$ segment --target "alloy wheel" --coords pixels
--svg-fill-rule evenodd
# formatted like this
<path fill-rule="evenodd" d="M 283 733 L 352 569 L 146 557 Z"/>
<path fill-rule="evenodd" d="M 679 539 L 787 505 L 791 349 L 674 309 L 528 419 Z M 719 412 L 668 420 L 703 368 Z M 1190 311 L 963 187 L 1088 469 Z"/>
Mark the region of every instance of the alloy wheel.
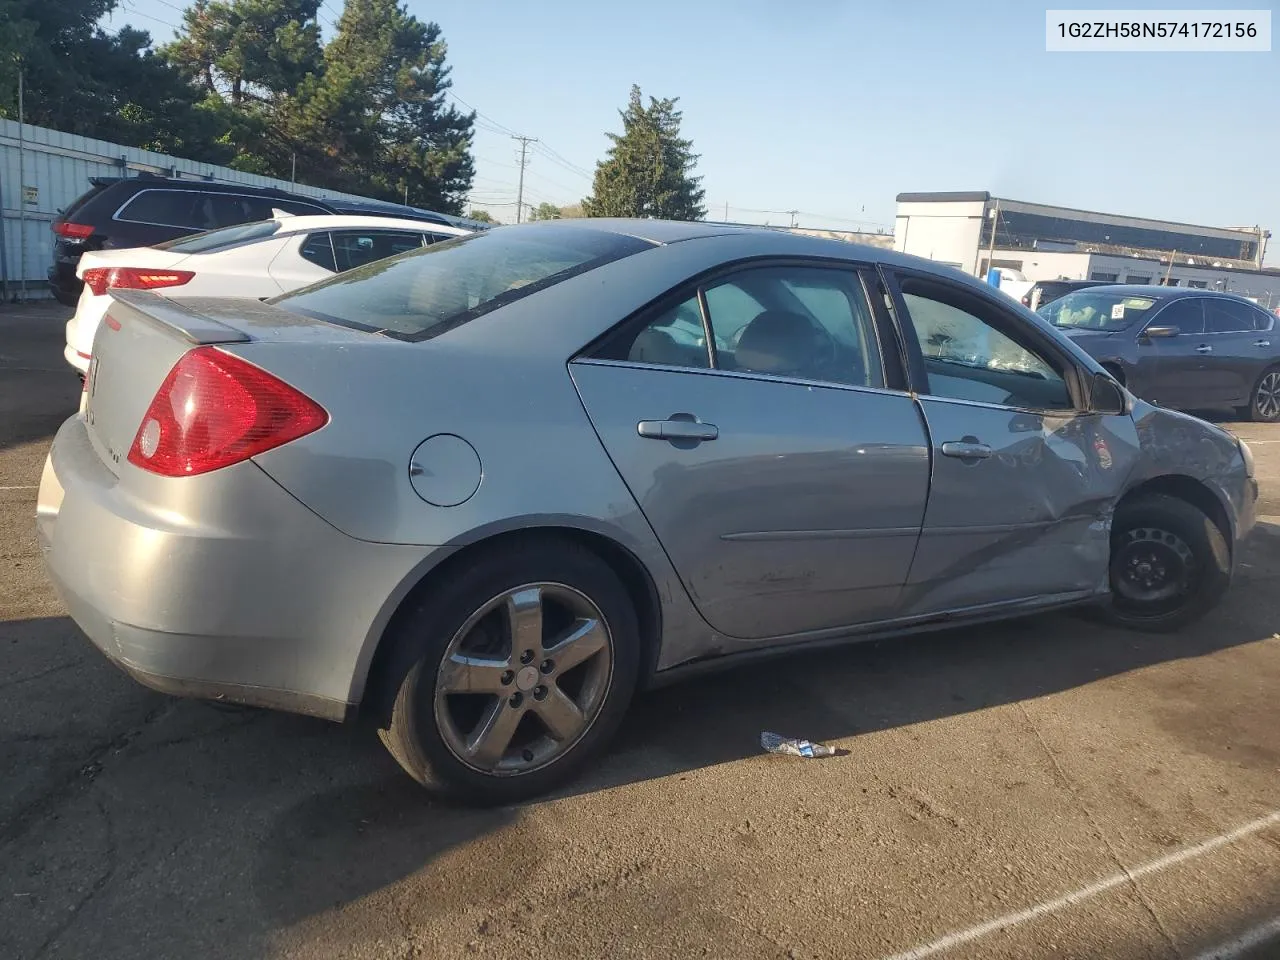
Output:
<path fill-rule="evenodd" d="M 437 674 L 434 699 L 435 718 L 444 743 L 459 761 L 477 771 L 504 776 L 523 774 L 547 766 L 571 750 L 597 719 L 609 691 L 613 666 L 613 640 L 605 618 L 591 598 L 571 587 L 554 583 L 532 583 L 513 588 L 489 600 L 467 620 L 450 641 Z"/>
<path fill-rule="evenodd" d="M 1257 409 L 1263 418 L 1270 420 L 1280 416 L 1280 371 L 1272 371 L 1263 376 L 1258 386 L 1255 401 Z"/>

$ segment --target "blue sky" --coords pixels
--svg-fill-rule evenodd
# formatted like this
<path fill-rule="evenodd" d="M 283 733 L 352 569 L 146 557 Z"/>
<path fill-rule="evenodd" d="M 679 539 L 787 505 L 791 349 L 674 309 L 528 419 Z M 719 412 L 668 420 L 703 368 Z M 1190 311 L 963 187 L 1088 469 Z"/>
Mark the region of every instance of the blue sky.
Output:
<path fill-rule="evenodd" d="M 543 3 L 408 0 L 410 11 L 443 27 L 457 96 L 485 114 L 476 138 L 476 203 L 509 220 L 514 210 L 518 147 L 500 127 L 540 139 L 555 155 L 536 148 L 526 174 L 527 200 L 573 203 L 590 190 L 588 174 L 605 151 L 632 82 L 647 95 L 680 97 L 685 132 L 694 142 L 711 217 L 760 222 L 784 222 L 793 208 L 801 225 L 853 228 L 861 221 L 891 229 L 897 192 L 982 188 L 1012 198 L 1214 225 L 1262 225 L 1280 233 L 1280 52 L 1244 54 L 1051 54 L 1044 52 L 1044 3 L 809 0 L 795 4 L 754 0 L 651 0 L 644 4 L 549 0 Z M 130 22 L 166 39 L 171 28 L 143 15 L 178 24 L 184 0 L 128 0 L 111 22 Z M 321 19 L 331 19 L 343 0 L 326 0 Z M 1280 262 L 1280 238 L 1267 260 Z M 1122 7 L 1162 6 L 1131 1 Z"/>

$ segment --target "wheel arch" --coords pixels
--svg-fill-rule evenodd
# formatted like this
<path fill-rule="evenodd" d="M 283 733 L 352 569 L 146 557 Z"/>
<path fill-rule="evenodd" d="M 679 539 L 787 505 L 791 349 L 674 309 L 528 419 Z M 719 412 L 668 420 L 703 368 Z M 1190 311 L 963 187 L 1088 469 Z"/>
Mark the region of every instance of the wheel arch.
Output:
<path fill-rule="evenodd" d="M 656 672 L 662 627 L 662 606 L 659 592 L 651 572 L 632 549 L 606 533 L 565 522 L 546 522 L 491 532 L 466 543 L 435 564 L 428 562 L 415 569 L 389 599 L 366 641 L 366 650 L 353 678 L 350 699 L 357 713 L 383 720 L 393 704 L 400 674 L 408 667 L 391 640 L 398 622 L 426 591 L 447 580 L 451 572 L 471 564 L 491 552 L 502 550 L 517 542 L 573 543 L 593 553 L 619 577 L 635 608 L 641 641 L 639 688 L 643 688 Z"/>
<path fill-rule="evenodd" d="M 1116 503 L 1117 510 L 1125 504 L 1146 495 L 1165 495 L 1187 502 L 1208 516 L 1222 534 L 1230 550 L 1234 553 L 1234 525 L 1231 512 L 1222 496 L 1205 482 L 1184 474 L 1165 474 L 1147 479 L 1127 490 Z"/>

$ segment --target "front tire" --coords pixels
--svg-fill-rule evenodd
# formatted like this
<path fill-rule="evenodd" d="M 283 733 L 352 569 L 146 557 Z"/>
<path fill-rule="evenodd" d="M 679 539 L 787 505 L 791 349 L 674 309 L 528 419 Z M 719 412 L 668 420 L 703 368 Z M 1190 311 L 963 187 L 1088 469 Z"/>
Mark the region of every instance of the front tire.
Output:
<path fill-rule="evenodd" d="M 600 557 L 578 544 L 557 538 L 524 541 L 483 557 L 436 586 L 398 623 L 388 640 L 396 645 L 407 668 L 400 682 L 387 726 L 379 732 L 384 744 L 408 774 L 426 787 L 475 803 L 511 803 L 534 797 L 570 779 L 607 745 L 627 709 L 637 682 L 640 642 L 636 613 L 624 585 Z"/>
<path fill-rule="evenodd" d="M 1280 422 L 1280 366 L 1273 366 L 1264 371 L 1254 387 L 1249 408 L 1249 419 L 1258 422 Z"/>
<path fill-rule="evenodd" d="M 1231 560 L 1226 538 L 1210 518 L 1186 501 L 1164 495 L 1150 494 L 1121 505 L 1113 518 L 1110 572 L 1111 601 L 1106 610 L 1108 620 L 1120 626 L 1147 632 L 1173 632 L 1199 620 L 1219 602 L 1230 582 Z"/>

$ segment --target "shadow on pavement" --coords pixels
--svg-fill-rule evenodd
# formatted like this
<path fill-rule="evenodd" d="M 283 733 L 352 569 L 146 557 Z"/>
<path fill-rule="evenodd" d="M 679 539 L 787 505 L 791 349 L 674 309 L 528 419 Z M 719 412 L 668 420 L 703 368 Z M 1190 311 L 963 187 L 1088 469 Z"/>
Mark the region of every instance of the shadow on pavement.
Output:
<path fill-rule="evenodd" d="M 61 355 L 65 341 L 64 326 L 73 311 L 60 305 L 30 304 L 25 306 L 0 305 L 0 451 L 31 442 L 50 440 L 63 421 L 77 410 L 81 385 L 76 374 Z"/>

